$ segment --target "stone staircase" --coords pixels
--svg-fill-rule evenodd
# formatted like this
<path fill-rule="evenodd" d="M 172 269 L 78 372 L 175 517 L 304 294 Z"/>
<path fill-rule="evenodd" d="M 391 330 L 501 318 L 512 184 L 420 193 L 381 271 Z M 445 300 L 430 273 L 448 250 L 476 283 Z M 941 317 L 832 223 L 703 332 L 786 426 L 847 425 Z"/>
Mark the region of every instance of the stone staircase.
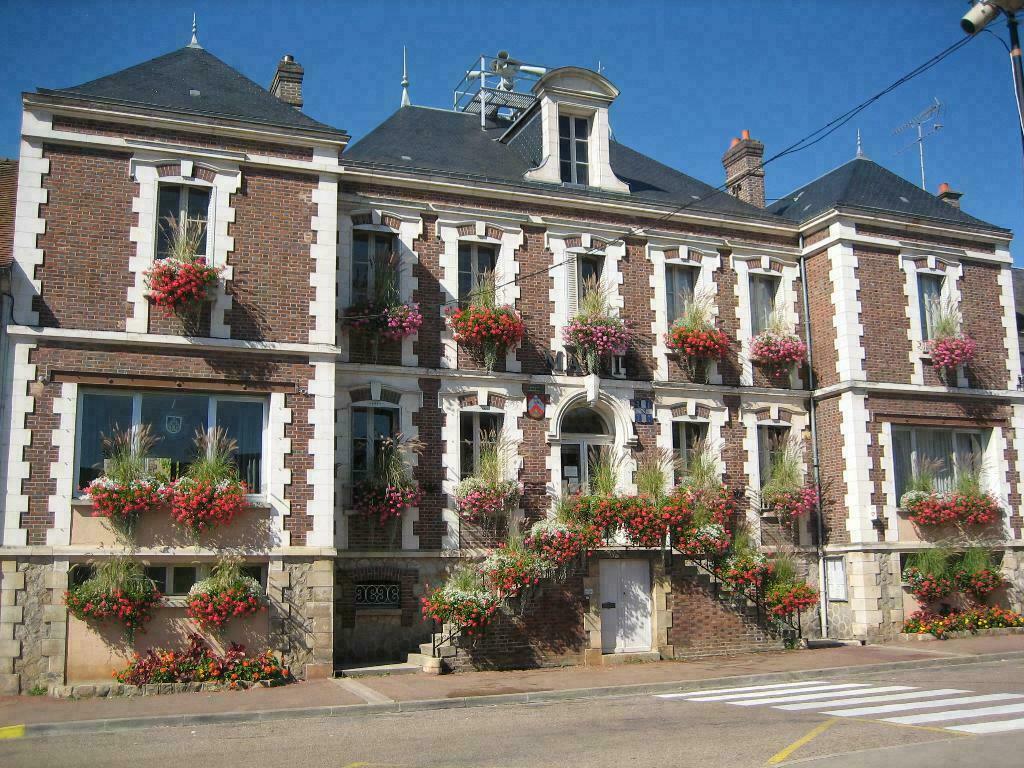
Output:
<path fill-rule="evenodd" d="M 457 644 L 460 636 L 452 632 L 454 628 L 450 625 L 444 625 L 439 633 L 434 633 L 432 641 L 420 644 L 418 652 L 408 653 L 407 664 L 419 666 L 423 672 L 430 674 L 440 674 L 444 671 L 443 666 L 445 660 L 455 657 L 458 652 Z M 434 653 L 434 642 L 439 643 L 436 657 Z"/>

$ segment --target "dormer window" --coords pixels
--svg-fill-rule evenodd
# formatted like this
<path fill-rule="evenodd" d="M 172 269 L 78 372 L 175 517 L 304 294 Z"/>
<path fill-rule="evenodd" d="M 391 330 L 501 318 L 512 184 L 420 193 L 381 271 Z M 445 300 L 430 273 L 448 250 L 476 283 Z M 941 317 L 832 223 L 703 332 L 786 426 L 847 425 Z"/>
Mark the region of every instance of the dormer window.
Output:
<path fill-rule="evenodd" d="M 196 255 L 207 255 L 207 225 L 210 201 L 210 189 L 203 187 L 195 187 L 184 185 L 160 185 L 158 195 L 158 226 L 157 259 L 166 258 L 171 252 L 175 230 L 184 230 L 199 241 L 195 251 Z"/>
<path fill-rule="evenodd" d="M 590 124 L 588 118 L 563 115 L 559 115 L 559 142 L 560 176 L 563 183 L 582 185 L 589 185 L 589 157 L 588 146 L 590 131 Z"/>

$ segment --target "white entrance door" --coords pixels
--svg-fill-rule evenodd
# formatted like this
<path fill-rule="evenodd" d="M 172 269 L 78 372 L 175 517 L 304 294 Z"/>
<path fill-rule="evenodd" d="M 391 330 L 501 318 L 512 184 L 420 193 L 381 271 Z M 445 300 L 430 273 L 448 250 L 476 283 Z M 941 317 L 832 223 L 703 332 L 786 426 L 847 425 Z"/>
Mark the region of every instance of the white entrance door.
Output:
<path fill-rule="evenodd" d="M 604 559 L 600 565 L 600 590 L 602 625 L 602 651 L 606 653 L 613 652 L 632 652 L 649 651 L 651 647 L 651 601 L 649 560 L 637 559 Z"/>

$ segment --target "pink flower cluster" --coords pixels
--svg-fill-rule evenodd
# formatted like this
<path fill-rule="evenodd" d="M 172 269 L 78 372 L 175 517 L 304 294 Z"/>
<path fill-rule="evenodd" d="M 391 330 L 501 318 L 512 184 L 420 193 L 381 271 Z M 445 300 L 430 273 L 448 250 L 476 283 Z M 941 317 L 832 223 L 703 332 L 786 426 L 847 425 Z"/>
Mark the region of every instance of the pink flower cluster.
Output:
<path fill-rule="evenodd" d="M 751 347 L 751 357 L 754 361 L 774 368 L 783 369 L 795 364 L 803 363 L 807 356 L 807 346 L 796 335 L 779 333 L 771 330 L 765 330 L 753 339 Z"/>
<path fill-rule="evenodd" d="M 517 502 L 520 492 L 518 485 L 510 482 L 490 485 L 484 484 L 471 484 L 467 487 L 459 489 L 457 501 L 459 515 L 468 522 L 476 522 L 482 519 L 495 519 L 504 514 Z"/>
<path fill-rule="evenodd" d="M 416 333 L 423 323 L 423 317 L 417 303 L 392 305 L 383 311 L 384 326 L 381 331 L 384 337 L 394 340 L 398 340 Z"/>
<path fill-rule="evenodd" d="M 624 355 L 629 345 L 629 332 L 622 320 L 616 317 L 607 316 L 595 318 L 576 317 L 571 320 L 563 331 L 563 338 L 566 343 L 582 352 L 595 351 L 599 355 Z"/>
<path fill-rule="evenodd" d="M 416 488 L 391 485 L 383 486 L 368 484 L 362 484 L 355 489 L 354 507 L 358 512 L 368 517 L 376 517 L 382 525 L 392 519 L 401 517 L 407 507 L 418 506 L 423 494 Z"/>
<path fill-rule="evenodd" d="M 815 510 L 819 500 L 817 489 L 810 484 L 797 489 L 786 491 L 778 491 L 770 494 L 766 494 L 762 501 L 765 508 L 780 517 L 790 521 L 809 514 Z"/>
<path fill-rule="evenodd" d="M 927 352 L 936 366 L 949 370 L 968 364 L 974 359 L 977 348 L 976 342 L 971 338 L 962 334 L 929 340 L 925 345 Z"/>

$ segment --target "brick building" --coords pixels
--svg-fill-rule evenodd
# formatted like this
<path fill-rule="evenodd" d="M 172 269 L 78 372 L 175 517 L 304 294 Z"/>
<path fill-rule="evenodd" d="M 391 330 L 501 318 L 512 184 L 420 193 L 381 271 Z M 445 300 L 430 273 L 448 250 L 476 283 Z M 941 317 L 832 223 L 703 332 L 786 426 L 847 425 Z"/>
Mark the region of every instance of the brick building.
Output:
<path fill-rule="evenodd" d="M 718 447 L 721 473 L 752 533 L 764 546 L 796 551 L 811 582 L 828 581 L 822 610 L 830 637 L 891 637 L 914 604 L 901 584 L 901 557 L 928 545 L 897 507 L 917 441 L 973 445 L 984 457 L 986 483 L 1007 511 L 992 540 L 1015 587 L 1007 599 L 1019 609 L 1022 527 L 1017 461 L 1024 437 L 1024 411 L 1007 231 L 964 213 L 954 192 L 935 197 L 861 156 L 765 208 L 763 145 L 744 133 L 722 157 L 728 195 L 614 141 L 608 119 L 619 90 L 600 74 L 571 66 L 543 72 L 524 88 L 469 88 L 459 110 L 404 106 L 358 141 L 301 113 L 303 68 L 288 55 L 279 62 L 268 92 L 192 42 L 188 47 L 78 87 L 25 93 L 11 273 L 13 305 L 4 378 L 3 538 L 0 542 L 0 675 L 4 690 L 105 677 L 120 651 L 67 614 L 60 599 L 78 565 L 100 561 L 123 548 L 93 516 L 79 490 L 102 470 L 101 434 L 113 424 L 148 424 L 163 436 L 161 458 L 186 462 L 184 439 L 198 427 L 223 426 L 237 442 L 252 505 L 241 521 L 198 545 L 157 520 L 141 522 L 136 552 L 170 595 L 139 648 L 188 632 L 182 598 L 225 546 L 244 558 L 267 588 L 271 609 L 243 631 L 287 653 L 295 670 L 312 677 L 349 664 L 397 660 L 431 637 L 417 599 L 461 558 L 479 555 L 487 538 L 455 514 L 454 487 L 473 467 L 481 429 L 498 430 L 516 449 L 510 472 L 524 487 L 520 515 L 529 522 L 550 514 L 552 499 L 585 481 L 591 449 L 611 446 L 622 492 L 635 491 L 634 472 L 645 451 L 685 452 L 697 438 Z M 544 591 L 530 614 L 502 619 L 483 644 L 488 665 L 571 663 L 625 650 L 680 657 L 777 644 L 747 611 L 717 601 L 710 582 L 681 557 L 611 545 L 561 585 Z M 162 314 L 147 299 L 145 273 L 162 255 L 161 222 L 169 211 L 205 222 L 204 254 L 223 276 L 195 328 Z M 500 302 L 516 306 L 527 327 L 526 339 L 488 372 L 477 355 L 454 341 L 444 317 L 473 284 L 474 270 L 494 270 Z M 410 469 L 423 495 L 392 530 L 380 530 L 353 509 L 353 487 L 374 460 L 377 441 L 398 432 L 423 444 Z M 763 480 L 765 444 L 789 436 L 804 438 L 806 474 L 819 464 L 823 513 L 789 529 L 764 517 L 755 501 Z M 633 331 L 631 348 L 601 375 L 581 376 L 561 339 L 593 276 Z M 369 254 L 392 253 L 398 293 L 424 314 L 418 333 L 398 341 L 357 338 L 342 319 L 374 286 Z M 663 341 L 681 298 L 709 295 L 717 325 L 735 340 L 728 355 L 695 382 Z M 922 351 L 925 289 L 956 305 L 980 352 L 955 381 L 942 382 Z M 750 341 L 772 316 L 811 341 L 811 364 L 774 380 L 750 361 Z M 634 591 L 638 620 L 623 629 L 607 591 Z M 819 616 L 806 618 L 805 635 L 822 632 Z"/>

